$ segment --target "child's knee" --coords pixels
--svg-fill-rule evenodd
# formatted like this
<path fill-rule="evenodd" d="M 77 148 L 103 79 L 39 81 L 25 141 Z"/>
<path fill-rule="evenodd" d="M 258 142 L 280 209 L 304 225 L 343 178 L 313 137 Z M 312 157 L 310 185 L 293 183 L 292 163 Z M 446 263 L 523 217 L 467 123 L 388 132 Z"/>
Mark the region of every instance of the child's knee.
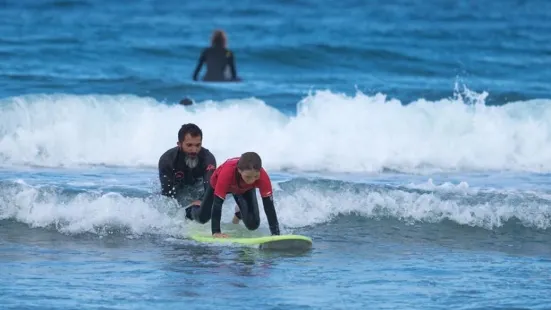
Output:
<path fill-rule="evenodd" d="M 260 224 L 260 220 L 254 219 L 255 220 L 251 220 L 244 222 L 248 230 L 254 230 L 258 229 Z"/>

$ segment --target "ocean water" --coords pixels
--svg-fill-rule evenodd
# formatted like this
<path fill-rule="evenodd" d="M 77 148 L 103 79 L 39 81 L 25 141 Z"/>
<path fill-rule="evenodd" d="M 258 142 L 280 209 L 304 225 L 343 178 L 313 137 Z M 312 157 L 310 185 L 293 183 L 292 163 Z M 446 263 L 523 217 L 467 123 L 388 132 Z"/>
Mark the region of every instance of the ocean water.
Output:
<path fill-rule="evenodd" d="M 180 1 L 2 0 L 0 6 L 0 305 L 4 309 L 551 309 L 551 22 L 551 2 L 541 0 L 467 1 L 291 1 Z M 213 152 L 219 162 L 250 150 L 259 152 L 274 182 L 276 207 L 283 233 L 304 234 L 313 238 L 313 250 L 303 253 L 266 252 L 250 248 L 197 244 L 186 237 L 194 231 L 209 231 L 211 225 L 187 224 L 175 202 L 160 196 L 156 165 L 160 155 L 176 144 L 178 127 L 187 122 L 197 123 L 204 131 L 204 146 Z M 243 83 L 193 83 L 191 77 L 201 49 L 207 46 L 212 30 L 225 29 Z M 269 234 L 264 213 L 260 230 L 252 232 L 231 223 L 233 204 L 228 200 L 223 211 L 223 228 L 229 233 L 257 235 Z M 184 96 L 195 100 L 192 106 L 177 105 Z"/>

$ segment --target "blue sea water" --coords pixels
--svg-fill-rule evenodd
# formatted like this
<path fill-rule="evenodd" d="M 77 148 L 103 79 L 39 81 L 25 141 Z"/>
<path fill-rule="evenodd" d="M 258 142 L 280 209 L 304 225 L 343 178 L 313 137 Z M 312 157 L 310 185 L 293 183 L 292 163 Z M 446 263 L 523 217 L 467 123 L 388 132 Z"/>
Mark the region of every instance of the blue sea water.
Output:
<path fill-rule="evenodd" d="M 0 6 L 0 300 L 3 309 L 547 309 L 551 306 L 551 83 L 551 2 L 545 1 L 355 1 L 180 1 L 2 0 Z M 283 232 L 307 235 L 314 239 L 313 249 L 305 253 L 279 253 L 239 247 L 203 245 L 185 238 L 194 231 L 208 231 L 211 225 L 186 224 L 176 203 L 160 196 L 156 164 L 161 153 L 175 145 L 179 127 L 186 122 L 198 123 L 204 131 L 204 145 L 221 161 L 250 150 L 259 152 L 274 182 L 276 206 Z M 213 29 L 225 29 L 243 83 L 203 83 L 190 80 L 201 49 L 207 46 Z M 260 231 L 249 232 L 230 223 L 233 205 L 228 201 L 223 212 L 223 228 L 230 233 L 261 235 L 269 233 L 263 213 Z M 177 104 L 185 96 L 196 102 L 186 107 Z"/>

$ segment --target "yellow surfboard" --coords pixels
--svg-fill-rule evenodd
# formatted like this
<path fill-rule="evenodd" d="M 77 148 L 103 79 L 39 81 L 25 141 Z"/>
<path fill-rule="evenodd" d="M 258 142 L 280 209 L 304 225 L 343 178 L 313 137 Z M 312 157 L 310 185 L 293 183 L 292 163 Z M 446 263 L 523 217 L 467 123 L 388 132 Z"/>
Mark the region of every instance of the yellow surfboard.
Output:
<path fill-rule="evenodd" d="M 299 235 L 291 235 L 293 234 L 285 235 L 268 236 L 256 237 L 240 237 L 216 238 L 211 235 L 199 234 L 191 235 L 191 239 L 203 243 L 225 243 L 252 246 L 256 246 L 260 249 L 271 250 L 307 250 L 311 249 L 313 243 L 310 237 Z"/>

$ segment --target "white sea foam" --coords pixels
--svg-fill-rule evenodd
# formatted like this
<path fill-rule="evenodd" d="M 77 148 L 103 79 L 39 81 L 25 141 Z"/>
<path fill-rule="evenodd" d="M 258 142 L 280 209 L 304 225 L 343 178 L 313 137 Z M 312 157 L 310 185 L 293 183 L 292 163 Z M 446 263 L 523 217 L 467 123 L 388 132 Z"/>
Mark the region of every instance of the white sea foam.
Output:
<path fill-rule="evenodd" d="M 283 186 L 275 185 L 276 208 L 283 232 L 292 232 L 295 228 L 325 224 L 339 216 L 353 215 L 372 219 L 389 218 L 407 222 L 436 223 L 448 220 L 461 225 L 493 229 L 503 226 L 507 221 L 517 220 L 527 227 L 548 229 L 551 225 L 550 195 L 529 192 L 471 189 L 466 183 L 435 185 L 429 181 L 427 185 L 432 191 L 379 187 L 375 188 L 361 185 L 331 187 L 308 182 Z M 81 233 L 104 234 L 106 229 L 117 229 L 131 235 L 154 234 L 184 236 L 190 233 L 190 228 L 209 232 L 210 225 L 191 224 L 184 221 L 182 210 L 171 200 L 152 195 L 146 195 L 142 198 L 123 195 L 119 193 L 91 190 L 75 195 L 67 195 L 43 186 L 32 186 L 20 181 L 7 186 L 5 181 L 0 188 L 0 219 L 10 219 L 36 227 L 54 227 L 61 232 L 70 234 Z M 223 209 L 222 223 L 229 226 L 234 210 L 234 199 L 227 199 Z M 261 206 L 261 232 L 268 232 L 266 217 Z"/>
<path fill-rule="evenodd" d="M 77 96 L 69 95 L 29 96 L 5 99 L 0 102 L 0 166 L 16 165 L 71 166 L 97 164 L 131 166 L 143 165 L 154 167 L 163 152 L 176 144 L 178 128 L 184 123 L 194 122 L 204 130 L 204 146 L 212 151 L 219 162 L 250 150 L 260 152 L 267 168 L 346 172 L 377 172 L 384 168 L 417 172 L 429 170 L 518 170 L 542 172 L 551 171 L 551 105 L 549 100 L 510 103 L 504 106 L 484 106 L 485 94 L 471 96 L 468 105 L 463 96 L 432 102 L 421 99 L 406 105 L 380 94 L 369 96 L 359 93 L 352 97 L 325 91 L 321 91 L 310 95 L 298 104 L 296 115 L 288 116 L 256 99 L 201 103 L 190 109 L 179 106 L 169 106 L 151 99 L 132 96 Z"/>

